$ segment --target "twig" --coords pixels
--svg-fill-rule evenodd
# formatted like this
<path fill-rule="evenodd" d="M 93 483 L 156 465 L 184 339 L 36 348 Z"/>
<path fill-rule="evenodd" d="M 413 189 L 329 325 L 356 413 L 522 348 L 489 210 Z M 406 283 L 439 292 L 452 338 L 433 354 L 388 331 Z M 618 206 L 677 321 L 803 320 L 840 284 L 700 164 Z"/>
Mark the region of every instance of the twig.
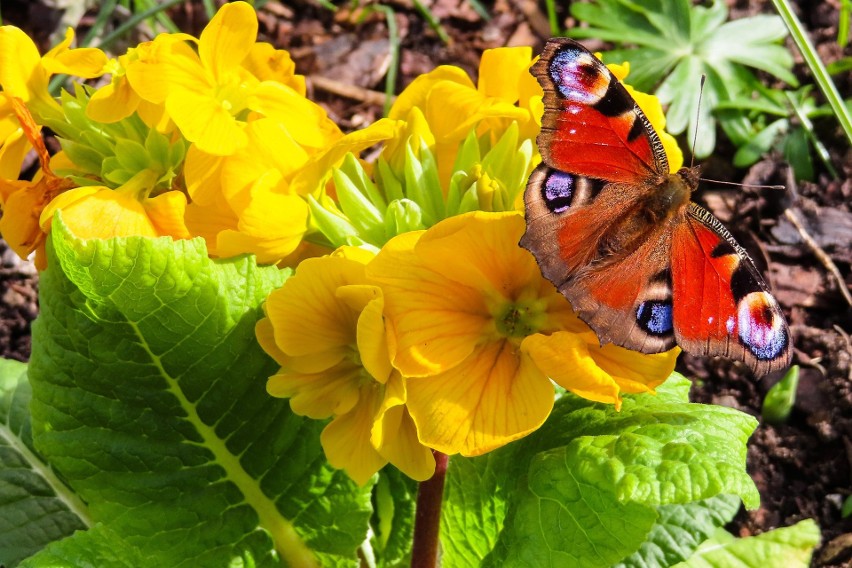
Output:
<path fill-rule="evenodd" d="M 836 280 L 841 293 L 849 306 L 852 306 L 852 297 L 843 277 L 839 270 L 828 254 L 820 247 L 807 231 L 792 208 L 787 208 L 784 212 L 785 216 L 796 229 L 802 239 L 824 266 L 833 276 Z"/>
<path fill-rule="evenodd" d="M 312 85 L 317 88 L 324 91 L 358 101 L 379 106 L 383 106 L 387 96 L 383 93 L 348 84 L 325 77 L 316 75 L 311 75 L 309 79 Z"/>

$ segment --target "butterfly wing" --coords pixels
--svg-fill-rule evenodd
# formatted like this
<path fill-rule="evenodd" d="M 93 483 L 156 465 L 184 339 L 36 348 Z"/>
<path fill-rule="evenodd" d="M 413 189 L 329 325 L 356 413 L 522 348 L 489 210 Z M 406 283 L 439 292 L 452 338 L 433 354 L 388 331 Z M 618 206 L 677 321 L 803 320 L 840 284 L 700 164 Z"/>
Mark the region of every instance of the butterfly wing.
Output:
<path fill-rule="evenodd" d="M 640 202 L 653 187 L 612 183 L 558 171 L 542 164 L 531 175 L 525 195 L 527 231 L 519 243 L 534 255 L 543 273 L 571 303 L 574 310 L 598 335 L 602 343 L 611 342 L 634 350 L 650 353 L 665 351 L 675 346 L 672 324 L 672 294 L 670 273 L 668 269 L 671 236 L 670 223 L 630 226 Z"/>
<path fill-rule="evenodd" d="M 568 298 L 577 314 L 593 328 L 603 343 L 610 342 L 650 354 L 670 349 L 675 343 L 671 322 L 671 290 L 668 263 L 670 233 L 665 226 L 632 226 L 631 220 L 643 202 L 668 173 L 668 163 L 657 134 L 627 91 L 597 58 L 577 42 L 564 38 L 551 39 L 532 71 L 543 87 L 545 111 L 538 142 L 543 162 L 530 177 L 525 194 L 527 230 L 520 244 L 533 253 L 544 275 Z M 625 321 L 625 313 L 630 314 L 633 321 Z"/>
<path fill-rule="evenodd" d="M 745 250 L 738 244 L 720 222 L 707 211 L 692 202 L 685 220 L 675 227 L 672 237 L 671 252 L 674 304 L 674 331 L 677 342 L 687 351 L 709 355 L 720 355 L 745 362 L 759 375 L 784 368 L 790 364 L 791 354 L 789 330 L 779 306 Z"/>
<path fill-rule="evenodd" d="M 566 38 L 554 38 L 548 42 L 540 58 L 531 70 L 541 84 L 544 92 L 543 102 L 545 108 L 538 143 L 544 164 L 561 171 L 610 181 L 639 183 L 655 176 L 669 174 L 668 163 L 660 140 L 647 118 L 624 87 L 596 57 L 580 44 Z"/>

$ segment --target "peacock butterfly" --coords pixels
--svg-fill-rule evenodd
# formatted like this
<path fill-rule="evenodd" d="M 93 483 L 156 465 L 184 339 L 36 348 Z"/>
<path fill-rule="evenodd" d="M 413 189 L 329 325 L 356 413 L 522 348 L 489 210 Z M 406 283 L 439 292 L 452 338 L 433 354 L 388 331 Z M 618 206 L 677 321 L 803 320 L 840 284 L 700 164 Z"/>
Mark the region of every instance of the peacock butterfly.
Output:
<path fill-rule="evenodd" d="M 525 193 L 527 229 L 519 244 L 533 253 L 544 276 L 570 301 L 576 313 L 597 333 L 601 343 L 612 343 L 644 353 L 659 353 L 678 345 L 691 353 L 724 356 L 746 362 L 758 376 L 788 366 L 791 358 L 789 330 L 779 306 L 748 255 L 716 218 L 689 199 L 699 182 L 699 167 L 689 167 L 671 174 L 660 138 L 626 89 L 592 53 L 571 39 L 550 39 L 540 59 L 530 70 L 543 86 L 545 111 L 538 143 L 543 162 L 531 173 Z"/>

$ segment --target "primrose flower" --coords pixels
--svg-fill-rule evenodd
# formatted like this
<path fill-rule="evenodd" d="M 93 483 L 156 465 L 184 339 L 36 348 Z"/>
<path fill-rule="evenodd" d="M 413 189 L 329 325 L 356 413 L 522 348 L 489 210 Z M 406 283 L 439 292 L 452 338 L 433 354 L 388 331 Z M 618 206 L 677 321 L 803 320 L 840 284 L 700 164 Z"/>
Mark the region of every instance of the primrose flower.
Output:
<path fill-rule="evenodd" d="M 273 396 L 289 398 L 293 412 L 315 418 L 334 417 L 322 433 L 321 442 L 331 464 L 346 471 L 359 485 L 364 483 L 389 461 L 413 479 L 422 480 L 431 477 L 435 466 L 431 451 L 418 441 L 415 426 L 405 407 L 406 387 L 404 379 L 391 366 L 392 337 L 388 333 L 383 318 L 384 296 L 381 289 L 366 280 L 365 265 L 373 255 L 360 249 L 344 248 L 330 256 L 304 260 L 282 287 L 271 294 L 264 307 L 267 317 L 258 323 L 257 332 L 261 345 L 281 366 L 280 371 L 269 379 L 267 389 Z"/>
<path fill-rule="evenodd" d="M 187 224 L 192 232 L 205 237 L 211 254 L 222 257 L 246 253 L 255 254 L 259 263 L 277 263 L 295 251 L 310 228 L 306 194 L 321 190 L 332 173 L 332 167 L 338 165 L 349 152 L 358 151 L 388 139 L 395 131 L 394 121 L 381 120 L 362 130 L 323 141 L 327 146 L 316 148 L 305 144 L 294 136 L 286 124 L 273 118 L 261 118 L 246 124 L 245 131 L 250 144 L 229 156 L 213 156 L 191 147 L 187 155 L 184 171 L 188 192 L 192 200 L 187 209 Z M 296 130 L 311 131 L 312 127 L 307 125 Z"/>
<path fill-rule="evenodd" d="M 22 258 L 27 258 L 31 253 L 36 252 L 35 263 L 38 269 L 46 268 L 46 257 L 44 251 L 46 233 L 42 228 L 39 221 L 43 211 L 54 198 L 73 187 L 74 183 L 53 173 L 48 152 L 40 133 L 42 127 L 38 126 L 22 100 L 3 94 L 3 99 L 9 104 L 28 143 L 35 149 L 42 169 L 33 181 L 22 181 L 0 178 L 0 205 L 4 214 L 0 218 L 0 232 L 12 250 Z"/>
<path fill-rule="evenodd" d="M 248 110 L 247 99 L 250 90 L 258 81 L 239 65 L 248 55 L 256 38 L 258 24 L 253 8 L 244 2 L 234 2 L 222 7 L 202 32 L 198 42 L 198 53 L 188 44 L 196 39 L 186 34 L 159 34 L 140 58 L 129 63 L 125 73 L 134 91 L 143 99 L 156 104 L 164 104 L 169 117 L 173 120 L 187 140 L 197 145 L 201 150 L 218 155 L 228 155 L 247 144 L 247 137 L 236 117 Z"/>
<path fill-rule="evenodd" d="M 87 78 L 100 77 L 107 61 L 105 54 L 101 50 L 94 48 L 69 49 L 74 37 L 73 29 L 68 28 L 64 40 L 42 57 L 34 43 L 22 30 L 13 26 L 0 26 L 0 84 L 7 95 L 21 99 L 38 114 L 48 115 L 59 111 L 58 106 L 49 94 L 48 85 L 51 75 L 62 73 Z"/>
<path fill-rule="evenodd" d="M 531 254 L 516 245 L 525 227 L 522 215 L 516 212 L 496 213 L 475 212 L 449 218 L 426 231 L 402 234 L 388 242 L 368 266 L 366 274 L 384 290 L 385 314 L 397 336 L 393 364 L 407 380 L 407 406 L 423 444 L 449 454 L 477 455 L 493 450 L 538 428 L 548 416 L 555 398 L 550 379 L 572 392 L 589 399 L 620 406 L 620 394 L 646 392 L 661 384 L 674 368 L 676 351 L 648 356 L 611 345 L 601 347 L 594 333 L 576 317 L 565 298 L 542 276 Z"/>
<path fill-rule="evenodd" d="M 155 173 L 142 171 L 123 185 L 115 189 L 101 186 L 85 186 L 69 190 L 54 198 L 41 214 L 39 223 L 44 233 L 49 232 L 54 214 L 61 210 L 63 221 L 75 236 L 84 239 L 104 239 L 127 236 L 142 236 L 149 237 L 170 236 L 177 239 L 192 238 L 184 223 L 186 200 L 184 194 L 178 191 L 170 191 L 151 197 L 150 193 L 156 178 Z"/>
<path fill-rule="evenodd" d="M 0 97 L 0 180 L 16 179 L 19 175 L 24 157 L 31 147 L 13 107 L 12 99 L 4 93 Z"/>
<path fill-rule="evenodd" d="M 532 60 L 532 50 L 528 47 L 486 49 L 480 64 L 478 86 L 474 84 L 462 69 L 452 66 L 441 66 L 415 79 L 397 98 L 389 113 L 389 118 L 420 122 L 419 130 L 429 129 L 423 139 L 434 139 L 433 152 L 437 161 L 440 181 L 445 188 L 449 182 L 459 145 L 474 129 L 478 138 L 486 134 L 491 143 L 496 143 L 512 122 L 520 124 L 523 138 L 532 138 L 537 134 L 543 109 L 541 102 L 542 90 L 528 70 Z M 411 112 L 416 109 L 422 114 L 422 120 Z"/>

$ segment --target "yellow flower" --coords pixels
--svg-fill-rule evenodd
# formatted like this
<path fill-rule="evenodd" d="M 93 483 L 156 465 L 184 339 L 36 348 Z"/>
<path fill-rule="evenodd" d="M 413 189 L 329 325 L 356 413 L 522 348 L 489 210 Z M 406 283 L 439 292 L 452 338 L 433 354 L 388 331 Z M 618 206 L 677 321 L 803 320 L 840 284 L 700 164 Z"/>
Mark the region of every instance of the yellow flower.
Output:
<path fill-rule="evenodd" d="M 23 160 L 31 146 L 18 119 L 9 96 L 4 93 L 0 95 L 0 179 L 9 180 L 18 178 L 21 170 Z M 0 205 L 3 205 L 2 197 L 0 197 Z"/>
<path fill-rule="evenodd" d="M 163 102 L 155 103 L 142 99 L 129 82 L 126 71 L 133 62 L 146 59 L 150 57 L 149 53 L 152 48 L 152 42 L 146 42 L 134 48 L 130 48 L 126 54 L 109 61 L 105 67 L 105 73 L 111 74 L 111 80 L 109 84 L 103 86 L 93 93 L 86 107 L 86 116 L 95 121 L 107 124 L 117 122 L 128 117 L 136 112 L 149 127 L 164 133 L 168 132 L 174 128 L 168 117 Z"/>
<path fill-rule="evenodd" d="M 448 184 L 460 142 L 475 128 L 478 135 L 488 134 L 492 143 L 497 141 L 511 122 L 518 122 L 525 136 L 532 137 L 537 133 L 535 110 L 539 108 L 534 99 L 541 100 L 541 90 L 528 72 L 532 53 L 529 47 L 488 49 L 481 60 L 479 83 L 477 87 L 462 69 L 452 66 L 441 66 L 426 74 L 419 76 L 400 94 L 389 112 L 389 119 L 412 120 L 411 111 L 417 108 L 424 118 L 434 142 L 434 153 L 437 159 L 442 185 Z M 391 155 L 387 161 L 395 160 Z"/>
<path fill-rule="evenodd" d="M 54 214 L 61 210 L 63 221 L 74 235 L 83 239 L 106 239 L 115 237 L 134 236 L 156 237 L 169 236 L 177 239 L 192 238 L 184 223 L 186 200 L 184 194 L 178 191 L 169 191 L 153 197 L 148 196 L 157 175 L 151 172 L 143 171 L 123 185 L 115 189 L 99 186 L 78 187 L 65 192 L 53 199 L 41 214 L 40 225 L 45 233 L 49 232 Z"/>
<path fill-rule="evenodd" d="M 341 161 L 347 152 L 356 152 L 386 139 L 396 130 L 393 121 L 381 120 L 366 128 L 335 139 L 327 147 L 316 148 L 305 145 L 303 133 L 289 129 L 286 123 L 272 118 L 261 118 L 248 123 L 244 129 L 250 144 L 229 156 L 215 156 L 191 147 L 187 155 L 184 171 L 187 188 L 192 201 L 187 210 L 187 223 L 193 234 L 205 236 L 210 254 L 223 258 L 245 253 L 255 254 L 259 263 L 277 263 L 295 251 L 309 228 L 308 207 L 303 195 L 320 190 L 331 175 L 331 168 Z"/>
<path fill-rule="evenodd" d="M 0 205 L 4 214 L 0 218 L 0 233 L 15 253 L 26 259 L 31 253 L 36 252 L 35 263 L 37 268 L 42 269 L 46 268 L 46 257 L 44 251 L 46 235 L 39 222 L 42 212 L 56 197 L 74 186 L 73 182 L 55 175 L 50 166 L 50 158 L 40 133 L 41 127 L 37 125 L 25 104 L 19 99 L 4 94 L 4 99 L 9 104 L 28 143 L 36 150 L 42 170 L 30 181 L 15 181 L 4 178 L 0 179 Z"/>
<path fill-rule="evenodd" d="M 531 254 L 516 245 L 525 227 L 521 214 L 473 212 L 445 220 L 426 231 L 403 234 L 389 241 L 368 267 L 368 276 L 382 287 L 385 297 L 385 314 L 395 332 L 397 345 L 392 364 L 407 378 L 407 406 L 423 444 L 449 454 L 478 455 L 501 446 L 540 427 L 552 408 L 554 393 L 549 378 L 583 398 L 620 405 L 620 393 L 650 391 L 671 373 L 676 356 L 674 352 L 648 356 L 610 345 L 601 348 L 596 336 L 573 313 L 568 302 L 543 278 Z"/>
<path fill-rule="evenodd" d="M 128 64 L 126 74 L 133 89 L 141 98 L 156 104 L 164 104 L 167 112 L 187 140 L 194 143 L 203 151 L 218 155 L 228 155 L 247 145 L 247 137 L 238 118 L 246 112 L 250 91 L 259 81 L 240 65 L 250 53 L 255 42 L 258 24 L 254 10 L 246 2 L 233 2 L 222 7 L 203 31 L 198 41 L 198 53 L 185 41 L 195 39 L 184 34 L 161 34 L 154 39 L 149 49 L 138 59 Z"/>
<path fill-rule="evenodd" d="M 367 281 L 364 264 L 372 255 L 358 249 L 344 248 L 331 256 L 304 260 L 281 288 L 270 295 L 264 307 L 267 317 L 258 323 L 257 332 L 261 345 L 282 367 L 269 381 L 267 387 L 272 396 L 289 398 L 293 412 L 315 418 L 334 417 L 322 433 L 321 441 L 330 463 L 345 470 L 359 484 L 365 484 L 372 475 L 389 462 L 414 479 L 423 480 L 433 475 L 434 463 L 430 450 L 419 443 L 414 425 L 404 406 L 406 396 L 404 380 L 390 365 L 390 353 L 393 347 L 383 319 L 384 296 L 380 288 Z"/>
<path fill-rule="evenodd" d="M 33 41 L 21 30 L 13 26 L 1 26 L 0 31 L 0 84 L 7 95 L 21 99 L 37 114 L 44 116 L 59 113 L 59 107 L 48 91 L 49 77 L 54 74 L 61 73 L 87 78 L 100 77 L 107 61 L 105 54 L 96 48 L 68 49 L 74 38 L 74 32 L 70 27 L 66 32 L 65 39 L 41 58 Z"/>

